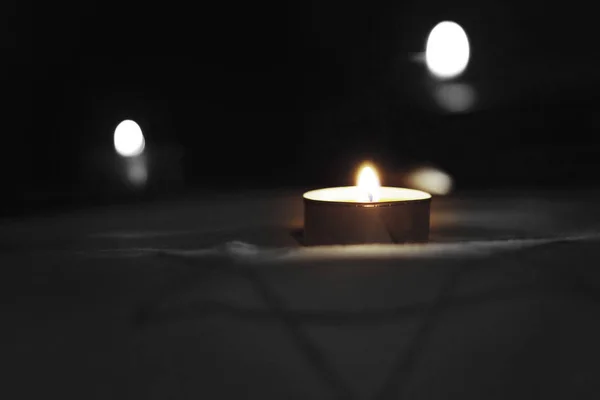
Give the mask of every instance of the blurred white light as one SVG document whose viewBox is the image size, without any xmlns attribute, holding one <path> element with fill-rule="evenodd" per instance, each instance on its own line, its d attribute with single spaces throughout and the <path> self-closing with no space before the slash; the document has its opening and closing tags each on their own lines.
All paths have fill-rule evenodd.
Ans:
<svg viewBox="0 0 600 400">
<path fill-rule="evenodd" d="M 132 159 L 138 162 L 133 162 L 127 165 L 127 177 L 130 183 L 136 186 L 143 186 L 146 184 L 148 177 L 148 171 L 144 161 L 140 160 Z"/>
<path fill-rule="evenodd" d="M 143 151 L 145 147 L 145 140 L 141 129 L 137 123 L 131 120 L 124 120 L 116 127 L 114 134 L 114 146 L 118 154 L 124 157 L 132 157 L 140 155 Z"/>
<path fill-rule="evenodd" d="M 461 74 L 465 69 L 469 61 L 470 54 L 469 41 L 467 35 L 459 24 L 447 20 L 436 25 L 430 33 L 427 40 L 425 55 L 425 60 L 428 68 L 432 74 L 441 79 L 448 79 L 453 78 Z"/>
<path fill-rule="evenodd" d="M 468 111 L 474 105 L 476 98 L 476 94 L 474 88 L 470 85 L 463 83 L 441 83 L 435 88 L 434 95 L 435 99 L 439 106 L 449 112 L 458 113 Z"/>
<path fill-rule="evenodd" d="M 446 173 L 433 167 L 423 167 L 415 170 L 409 174 L 408 179 L 409 185 L 416 189 L 422 190 L 437 195 L 444 195 L 449 194 L 452 189 L 453 183 L 452 178 Z"/>
</svg>

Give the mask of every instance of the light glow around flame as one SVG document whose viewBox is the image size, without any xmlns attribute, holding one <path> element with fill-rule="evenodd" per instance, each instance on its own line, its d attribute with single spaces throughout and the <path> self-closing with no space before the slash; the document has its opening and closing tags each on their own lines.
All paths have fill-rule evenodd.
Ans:
<svg viewBox="0 0 600 400">
<path fill-rule="evenodd" d="M 374 168 L 369 165 L 364 165 L 359 171 L 357 179 L 357 186 L 359 190 L 359 197 L 358 201 L 365 202 L 376 202 L 380 200 L 380 191 L 381 185 L 377 174 Z"/>
<path fill-rule="evenodd" d="M 380 203 L 391 203 L 417 201 L 426 200 L 431 198 L 431 194 L 418 190 L 403 188 L 381 186 L 378 175 L 374 167 L 369 164 L 362 164 L 357 172 L 355 186 L 334 187 L 312 190 L 304 193 L 303 198 L 310 201 L 338 203 L 363 203 L 364 208 L 375 207 Z M 379 203 L 377 204 L 367 204 L 369 203 Z"/>
</svg>

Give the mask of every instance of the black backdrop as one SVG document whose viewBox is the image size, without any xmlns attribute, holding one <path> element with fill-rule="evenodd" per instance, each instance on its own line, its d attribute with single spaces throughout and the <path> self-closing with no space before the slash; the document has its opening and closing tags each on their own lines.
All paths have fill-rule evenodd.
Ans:
<svg viewBox="0 0 600 400">
<path fill-rule="evenodd" d="M 570 3 L 445 1 L 428 2 L 242 2 L 238 3 L 138 2 L 6 2 L 2 7 L 2 108 L 3 112 L 2 155 L 3 198 L 15 204 L 41 193 L 65 193 L 73 195 L 102 174 L 101 169 L 87 176 L 90 153 L 113 164 L 112 133 L 118 121 L 128 117 L 139 122 L 146 136 L 149 151 L 159 152 L 178 146 L 183 150 L 182 169 L 187 187 L 231 187 L 349 184 L 351 168 L 368 157 L 388 171 L 428 162 L 451 172 L 460 188 L 513 187 L 596 186 L 599 148 L 596 138 L 600 60 L 593 14 L 584 1 Z M 428 31 L 440 20 L 457 20 L 466 30 L 472 45 L 471 63 L 460 81 L 471 85 L 478 94 L 474 109 L 455 116 L 443 112 L 431 102 L 432 79 L 412 57 L 423 49 Z"/>
</svg>

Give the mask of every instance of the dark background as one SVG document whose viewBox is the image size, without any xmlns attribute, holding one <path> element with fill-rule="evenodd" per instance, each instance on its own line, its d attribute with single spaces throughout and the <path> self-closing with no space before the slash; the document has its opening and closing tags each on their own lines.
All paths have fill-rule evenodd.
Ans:
<svg viewBox="0 0 600 400">
<path fill-rule="evenodd" d="M 600 78 L 597 28 L 594 14 L 585 1 L 559 3 L 511 1 L 347 2 L 326 0 L 309 2 L 83 2 L 4 1 L 0 7 L 0 26 L 2 105 L 1 167 L 3 214 L 21 213 L 51 204 L 77 205 L 85 198 L 111 201 L 128 192 L 111 183 L 111 174 L 119 175 L 118 160 L 111 145 L 114 128 L 124 118 L 136 119 L 146 134 L 147 150 L 155 162 L 148 188 L 156 176 L 172 174 L 172 165 L 180 165 L 185 188 L 236 190 L 258 187 L 320 186 L 351 183 L 353 168 L 364 159 L 372 159 L 388 176 L 414 165 L 431 164 L 453 175 L 457 189 L 598 187 L 599 146 L 597 137 Z M 415 54 L 422 51 L 430 29 L 442 20 L 454 20 L 464 27 L 471 41 L 471 62 L 459 82 L 471 85 L 477 92 L 477 103 L 468 113 L 454 114 L 443 112 L 430 98 L 435 84 L 423 65 L 412 61 Z M 176 192 L 156 184 L 155 193 Z"/>
</svg>

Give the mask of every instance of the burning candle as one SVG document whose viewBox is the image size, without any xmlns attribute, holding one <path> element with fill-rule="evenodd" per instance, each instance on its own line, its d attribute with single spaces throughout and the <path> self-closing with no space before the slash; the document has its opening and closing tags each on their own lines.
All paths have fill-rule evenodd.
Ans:
<svg viewBox="0 0 600 400">
<path fill-rule="evenodd" d="M 356 186 L 323 188 L 304 193 L 304 240 L 306 245 L 324 245 L 374 243 L 404 243 L 427 242 L 429 234 L 429 226 L 431 195 L 425 192 L 411 189 L 381 186 L 375 169 L 370 165 L 365 165 L 359 170 Z"/>
</svg>

